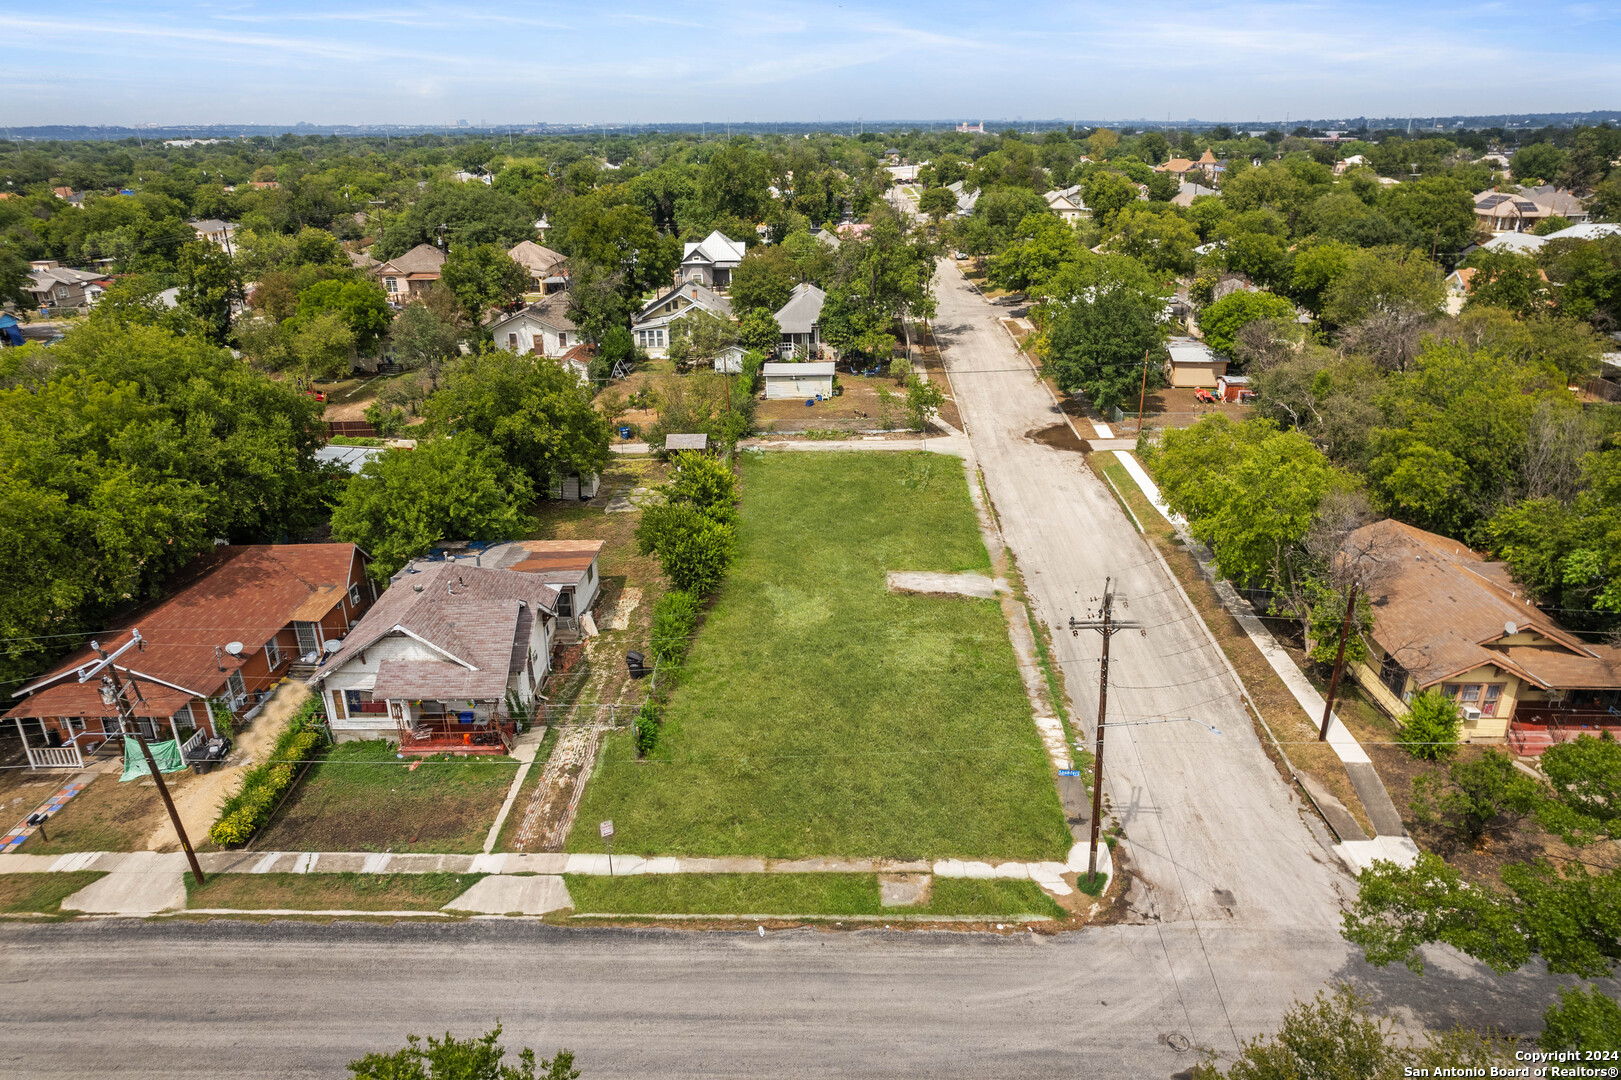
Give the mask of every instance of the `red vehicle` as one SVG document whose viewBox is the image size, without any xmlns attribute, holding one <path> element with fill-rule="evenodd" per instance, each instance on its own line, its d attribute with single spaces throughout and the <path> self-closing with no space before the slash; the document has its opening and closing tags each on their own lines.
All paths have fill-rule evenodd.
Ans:
<svg viewBox="0 0 1621 1080">
<path fill-rule="evenodd" d="M 318 402 L 325 403 L 327 399 L 324 391 L 310 389 L 303 392 L 308 396 L 314 397 Z"/>
<path fill-rule="evenodd" d="M 1196 398 L 1199 402 L 1207 404 L 1215 404 L 1221 400 L 1212 392 L 1205 389 L 1200 389 L 1196 391 Z"/>
</svg>

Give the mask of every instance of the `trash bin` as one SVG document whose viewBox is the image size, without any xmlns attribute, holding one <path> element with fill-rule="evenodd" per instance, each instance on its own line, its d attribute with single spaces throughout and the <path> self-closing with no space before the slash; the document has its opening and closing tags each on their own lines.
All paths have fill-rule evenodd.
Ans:
<svg viewBox="0 0 1621 1080">
<path fill-rule="evenodd" d="M 633 650 L 626 653 L 626 661 L 629 674 L 633 678 L 640 678 L 647 674 L 644 654 Z"/>
</svg>

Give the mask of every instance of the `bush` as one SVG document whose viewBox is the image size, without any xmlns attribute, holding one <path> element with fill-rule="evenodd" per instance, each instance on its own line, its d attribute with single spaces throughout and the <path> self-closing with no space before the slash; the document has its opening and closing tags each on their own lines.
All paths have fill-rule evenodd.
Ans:
<svg viewBox="0 0 1621 1080">
<path fill-rule="evenodd" d="M 374 401 L 365 408 L 364 416 L 381 437 L 389 437 L 395 435 L 406 426 L 407 418 L 405 411 L 398 406 L 386 404 L 380 401 Z"/>
<path fill-rule="evenodd" d="M 686 651 L 697 628 L 699 609 L 699 599 L 684 591 L 676 590 L 668 593 L 659 600 L 654 609 L 652 623 L 652 649 L 657 660 L 666 664 L 678 663 Z"/>
<path fill-rule="evenodd" d="M 649 699 L 642 707 L 636 718 L 636 747 L 638 755 L 645 758 L 656 748 L 659 738 L 661 722 L 659 718 L 657 705 Z"/>
<path fill-rule="evenodd" d="M 1550 1007 L 1545 1014 L 1545 1030 L 1537 1043 L 1543 1050 L 1552 1051 L 1565 1050 L 1580 1051 L 1613 1049 L 1621 1045 L 1621 1007 L 1596 987 L 1591 986 L 1585 991 L 1572 988 L 1561 989 L 1561 1003 Z"/>
<path fill-rule="evenodd" d="M 1409 706 L 1409 713 L 1403 725 L 1401 745 L 1414 757 L 1424 760 L 1443 760 L 1451 758 L 1457 751 L 1460 717 L 1456 704 L 1439 691 L 1431 690 L 1415 696 Z"/>
<path fill-rule="evenodd" d="M 312 696 L 301 708 L 278 739 L 267 760 L 246 773 L 237 792 L 222 805 L 218 818 L 210 830 L 210 839 L 223 846 L 238 845 L 246 842 L 266 823 L 298 775 L 297 763 L 303 762 L 326 741 L 322 725 L 325 720 L 319 697 Z"/>
</svg>

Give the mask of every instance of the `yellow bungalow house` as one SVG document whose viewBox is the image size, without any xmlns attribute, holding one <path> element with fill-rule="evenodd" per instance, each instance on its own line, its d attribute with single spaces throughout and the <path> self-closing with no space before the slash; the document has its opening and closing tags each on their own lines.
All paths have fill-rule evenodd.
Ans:
<svg viewBox="0 0 1621 1080">
<path fill-rule="evenodd" d="M 1621 729 L 1621 648 L 1582 641 L 1530 602 L 1503 563 L 1489 561 L 1456 541 L 1389 519 L 1353 531 L 1345 546 L 1367 565 L 1374 623 L 1367 664 L 1352 665 L 1357 680 L 1385 710 L 1400 719 L 1415 694 L 1435 687 L 1457 702 L 1464 718 L 1461 734 L 1467 741 L 1507 741 L 1521 754 L 1537 754 L 1557 740 L 1604 728 Z"/>
</svg>

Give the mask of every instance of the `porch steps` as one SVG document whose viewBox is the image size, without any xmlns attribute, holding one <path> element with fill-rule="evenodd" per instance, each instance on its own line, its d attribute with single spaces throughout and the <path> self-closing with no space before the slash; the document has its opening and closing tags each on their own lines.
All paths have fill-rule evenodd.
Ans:
<svg viewBox="0 0 1621 1080">
<path fill-rule="evenodd" d="M 1511 727 L 1507 737 L 1509 745 L 1517 755 L 1524 757 L 1538 757 L 1558 740 L 1546 729 Z"/>
</svg>

